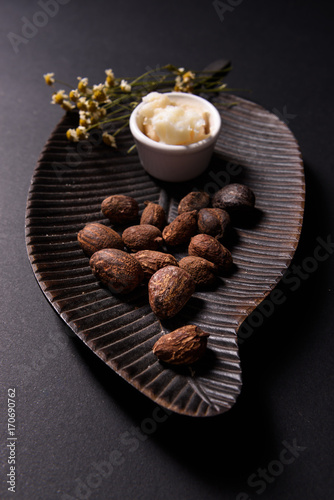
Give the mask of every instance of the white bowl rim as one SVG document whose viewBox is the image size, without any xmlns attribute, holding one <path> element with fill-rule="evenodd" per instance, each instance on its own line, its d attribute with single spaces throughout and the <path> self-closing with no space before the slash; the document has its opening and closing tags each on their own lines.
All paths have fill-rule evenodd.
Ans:
<svg viewBox="0 0 334 500">
<path fill-rule="evenodd" d="M 138 104 L 131 114 L 129 121 L 130 131 L 136 140 L 155 150 L 168 153 L 186 154 L 193 150 L 198 150 L 207 147 L 214 142 L 215 142 L 220 131 L 221 127 L 221 117 L 216 107 L 211 102 L 204 98 L 195 94 L 173 91 L 171 92 L 163 92 L 163 94 L 177 99 L 184 98 L 200 102 L 210 113 L 214 120 L 214 130 L 209 136 L 199 141 L 186 145 L 172 145 L 158 142 L 146 136 L 140 129 L 137 122 L 137 117 L 139 109 L 146 103 L 142 102 Z"/>
</svg>

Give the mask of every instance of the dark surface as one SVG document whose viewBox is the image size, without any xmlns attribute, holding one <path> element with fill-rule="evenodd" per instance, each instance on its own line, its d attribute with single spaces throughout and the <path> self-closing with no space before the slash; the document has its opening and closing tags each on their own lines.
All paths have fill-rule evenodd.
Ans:
<svg viewBox="0 0 334 500">
<path fill-rule="evenodd" d="M 333 284 L 332 247 L 319 251 L 321 242 L 329 240 L 333 231 L 332 94 L 332 11 L 329 2 L 284 1 L 196 2 L 101 2 L 87 3 L 72 1 L 60 6 L 58 12 L 14 49 L 6 34 L 11 32 L 22 36 L 23 17 L 31 20 L 42 9 L 36 1 L 3 2 L 1 10 L 1 180 L 0 184 L 2 283 L 1 320 L 1 457 L 2 461 L 1 498 L 11 498 L 7 488 L 7 388 L 16 387 L 17 467 L 16 498 L 23 499 L 181 499 L 326 499 L 334 496 L 333 453 Z M 25 251 L 24 216 L 30 180 L 39 154 L 62 112 L 49 104 L 51 91 L 43 83 L 42 74 L 53 70 L 60 79 L 73 82 L 79 74 L 97 82 L 103 78 L 105 68 L 112 67 L 117 75 L 137 75 L 147 68 L 169 63 L 197 68 L 223 56 L 231 59 L 234 67 L 227 80 L 231 87 L 253 90 L 239 93 L 283 117 L 299 141 L 305 163 L 307 197 L 304 226 L 299 246 L 287 279 L 278 286 L 286 300 L 256 326 L 248 328 L 241 350 L 244 386 L 235 408 L 218 418 L 200 420 L 157 412 L 155 405 L 138 393 L 105 366 L 75 337 L 46 301 L 34 277 Z M 214 5 L 228 6 L 222 20 Z M 294 454 L 283 450 L 296 444 Z"/>
</svg>

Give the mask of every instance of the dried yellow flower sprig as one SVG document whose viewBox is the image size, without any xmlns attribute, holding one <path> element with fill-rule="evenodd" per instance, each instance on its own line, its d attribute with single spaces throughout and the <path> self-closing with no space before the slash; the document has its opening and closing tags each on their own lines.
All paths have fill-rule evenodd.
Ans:
<svg viewBox="0 0 334 500">
<path fill-rule="evenodd" d="M 160 89 L 192 93 L 216 93 L 227 90 L 227 85 L 221 81 L 230 69 L 229 64 L 218 71 L 204 71 L 197 74 L 192 71 L 170 65 L 159 68 L 151 69 L 137 78 L 116 78 L 111 69 L 105 70 L 105 79 L 104 83 L 89 85 L 88 78 L 78 77 L 77 87 L 73 88 L 66 84 L 71 90 L 67 93 L 61 89 L 53 93 L 51 103 L 59 105 L 66 111 L 78 110 L 79 120 L 77 128 L 67 130 L 66 135 L 70 141 L 78 142 L 89 138 L 89 134 L 92 130 L 97 128 L 101 129 L 103 142 L 112 147 L 117 148 L 116 137 L 122 130 L 128 126 L 129 118 L 133 110 L 141 101 L 143 96 L 153 91 Z M 43 75 L 46 84 L 53 87 L 55 83 L 64 84 L 56 80 L 54 73 L 48 73 Z"/>
</svg>

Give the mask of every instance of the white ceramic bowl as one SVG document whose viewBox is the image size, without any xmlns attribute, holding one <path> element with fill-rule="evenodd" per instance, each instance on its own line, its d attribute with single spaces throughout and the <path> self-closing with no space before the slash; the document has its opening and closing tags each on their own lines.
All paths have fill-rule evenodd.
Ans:
<svg viewBox="0 0 334 500">
<path fill-rule="evenodd" d="M 133 111 L 130 118 L 129 124 L 137 149 L 140 161 L 144 169 L 152 176 L 163 181 L 176 182 L 186 181 L 196 177 L 205 171 L 210 161 L 221 127 L 221 119 L 218 110 L 207 100 L 193 94 L 178 92 L 169 92 L 165 94 L 172 98 L 176 102 L 180 100 L 195 104 L 202 107 L 204 111 L 208 112 L 209 117 L 210 135 L 206 138 L 190 145 L 170 145 L 154 141 L 148 137 L 143 132 L 142 121 L 139 116 L 140 110 L 144 103 L 140 103 Z"/>
</svg>

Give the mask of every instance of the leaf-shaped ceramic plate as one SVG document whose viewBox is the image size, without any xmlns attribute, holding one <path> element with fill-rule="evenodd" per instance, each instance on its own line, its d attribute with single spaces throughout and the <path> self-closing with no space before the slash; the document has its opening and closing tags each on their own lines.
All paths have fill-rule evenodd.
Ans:
<svg viewBox="0 0 334 500">
<path fill-rule="evenodd" d="M 162 183 L 150 177 L 141 167 L 136 153 L 125 153 L 133 141 L 128 132 L 119 140 L 119 152 L 108 148 L 95 137 L 93 142 L 74 144 L 67 141 L 65 131 L 75 124 L 75 117 L 68 115 L 56 127 L 42 152 L 34 173 L 28 198 L 26 216 L 26 240 L 29 258 L 35 275 L 45 296 L 70 328 L 107 364 L 127 381 L 158 404 L 178 413 L 200 417 L 223 413 L 233 406 L 241 389 L 242 382 L 237 340 L 237 332 L 241 324 L 276 285 L 289 265 L 296 249 L 301 231 L 304 207 L 304 171 L 299 147 L 288 127 L 275 115 L 256 104 L 235 96 L 224 95 L 214 101 L 222 116 L 222 130 L 210 165 L 204 175 L 192 181 L 179 185 Z M 117 297 L 101 286 L 91 272 L 88 259 L 79 247 L 76 239 L 77 233 L 87 222 L 98 221 L 109 224 L 100 211 L 101 200 L 112 194 L 126 194 L 136 198 L 142 211 L 146 199 L 162 204 L 171 220 L 176 214 L 178 200 L 192 189 L 205 189 L 210 195 L 229 182 L 241 182 L 251 187 L 255 193 L 258 217 L 253 225 L 237 226 L 230 245 L 235 265 L 235 272 L 220 281 L 214 290 L 196 292 L 182 311 L 169 322 L 161 324 L 149 308 L 145 285 L 126 297 Z M 210 334 L 206 355 L 193 367 L 174 368 L 161 364 L 152 352 L 152 346 L 163 333 L 188 323 L 197 324 Z"/>
</svg>

